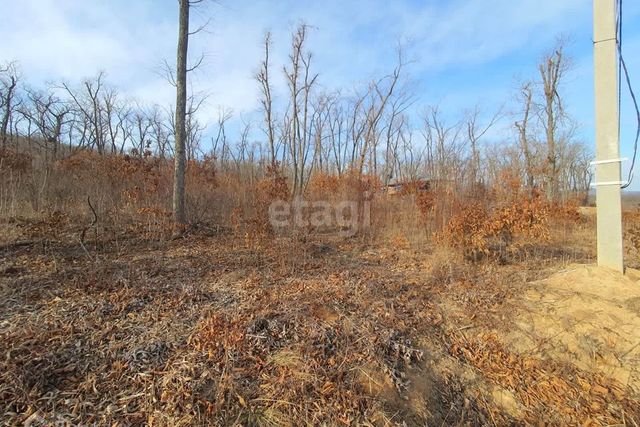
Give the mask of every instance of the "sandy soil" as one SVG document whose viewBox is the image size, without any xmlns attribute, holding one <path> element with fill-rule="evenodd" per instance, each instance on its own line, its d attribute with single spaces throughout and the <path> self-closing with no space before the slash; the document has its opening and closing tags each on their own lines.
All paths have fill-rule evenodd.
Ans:
<svg viewBox="0 0 640 427">
<path fill-rule="evenodd" d="M 544 280 L 533 283 L 522 299 L 522 304 L 514 323 L 514 330 L 507 334 L 507 343 L 521 353 L 551 357 L 571 363 L 584 370 L 598 372 L 633 388 L 637 393 L 640 389 L 640 271 L 628 269 L 625 275 L 607 269 L 589 265 L 575 265 Z"/>
</svg>

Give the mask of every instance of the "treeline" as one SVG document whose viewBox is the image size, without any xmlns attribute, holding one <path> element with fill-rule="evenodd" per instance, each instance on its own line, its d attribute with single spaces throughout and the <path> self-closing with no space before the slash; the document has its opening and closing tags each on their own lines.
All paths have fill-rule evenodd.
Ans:
<svg viewBox="0 0 640 427">
<path fill-rule="evenodd" d="M 347 173 L 374 176 L 383 184 L 400 181 L 429 180 L 454 183 L 462 189 L 500 186 L 506 172 L 529 190 L 544 193 L 550 202 L 587 194 L 592 176 L 589 168 L 590 152 L 576 137 L 576 127 L 562 101 L 562 83 L 570 70 L 562 43 L 558 43 L 540 62 L 537 79 L 525 83 L 517 93 L 514 112 L 488 112 L 477 106 L 462 112 L 457 120 L 446 117 L 437 106 L 420 107 L 415 89 L 410 82 L 402 50 L 398 50 L 395 65 L 389 73 L 349 91 L 327 91 L 322 88 L 312 53 L 307 48 L 310 27 L 301 24 L 292 34 L 288 64 L 271 64 L 272 37 L 266 33 L 262 59 L 257 59 L 256 83 L 260 90 L 260 120 L 245 123 L 235 135 L 227 131 L 233 114 L 223 109 L 216 118 L 203 118 L 200 109 L 206 100 L 192 93 L 188 98 L 186 151 L 188 160 L 212 162 L 218 171 L 236 175 L 239 180 L 256 178 L 275 168 L 288 178 L 292 194 L 303 195 L 313 173 L 341 175 Z M 21 78 L 18 64 L 14 62 L 0 67 L 0 142 L 3 148 L 13 147 L 18 150 L 38 147 L 48 161 L 56 161 L 86 149 L 101 155 L 113 154 L 172 159 L 175 130 L 174 110 L 170 106 L 148 105 L 131 99 L 107 82 L 104 72 L 76 84 L 63 82 L 35 89 Z M 273 79 L 278 72 L 285 77 L 287 92 L 275 94 Z M 497 125 L 508 121 L 513 124 L 499 136 Z"/>
</svg>

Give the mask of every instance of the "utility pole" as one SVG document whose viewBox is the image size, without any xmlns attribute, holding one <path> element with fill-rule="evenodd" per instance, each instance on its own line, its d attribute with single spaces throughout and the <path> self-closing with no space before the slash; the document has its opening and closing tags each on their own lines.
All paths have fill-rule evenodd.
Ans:
<svg viewBox="0 0 640 427">
<path fill-rule="evenodd" d="M 619 150 L 618 72 L 616 9 L 615 0 L 593 0 L 594 37 L 595 122 L 596 152 L 596 159 L 594 163 L 596 170 L 597 239 L 597 253 L 598 265 L 624 272 L 623 257 L 621 206 L 621 162 Z"/>
</svg>

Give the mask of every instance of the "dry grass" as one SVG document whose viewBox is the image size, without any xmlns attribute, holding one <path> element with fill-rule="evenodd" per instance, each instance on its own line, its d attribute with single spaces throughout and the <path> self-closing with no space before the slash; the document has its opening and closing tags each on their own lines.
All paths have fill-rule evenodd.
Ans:
<svg viewBox="0 0 640 427">
<path fill-rule="evenodd" d="M 311 229 L 279 234 L 264 221 L 267 203 L 286 194 L 286 183 L 276 173 L 241 182 L 235 176 L 219 174 L 207 163 L 190 165 L 191 213 L 197 219 L 180 240 L 168 240 L 171 225 L 166 210 L 168 183 L 164 163 L 151 159 L 83 159 L 51 169 L 57 184 L 39 188 L 37 203 L 27 197 L 26 177 L 11 184 L 16 191 L 3 191 L 0 252 L 0 392 L 1 424 L 198 425 L 502 425 L 538 423 L 542 419 L 557 425 L 638 425 L 638 390 L 595 371 L 586 370 L 554 355 L 523 354 L 508 346 L 504 327 L 516 318 L 531 282 L 545 278 L 573 263 L 594 262 L 593 217 L 562 208 L 514 202 L 516 195 L 491 195 L 469 215 L 461 215 L 470 207 L 457 198 L 447 201 L 438 194 L 371 195 L 374 180 L 317 175 L 309 186 L 309 199 L 370 201 L 372 228 L 348 238 Z M 632 212 L 625 217 L 630 257 L 638 251 L 635 234 L 640 218 Z M 86 193 L 94 200 L 98 219 L 94 224 Z M 70 183 L 84 179 L 82 195 Z M 107 174 L 115 162 L 120 174 Z M 469 257 L 469 249 L 487 255 Z M 437 236 L 448 229 L 449 240 Z M 91 176 L 83 162 L 93 165 Z"/>
<path fill-rule="evenodd" d="M 286 242 L 272 248 L 250 249 L 240 237 L 192 235 L 185 240 L 161 243 L 133 238 L 101 242 L 99 250 L 85 249 L 71 239 L 73 225 L 56 223 L 57 239 L 3 249 L 2 268 L 2 386 L 0 397 L 5 410 L 2 422 L 12 424 L 32 420 L 75 423 L 177 425 L 241 425 L 396 424 L 506 424 L 517 419 L 499 406 L 481 384 L 496 384 L 514 392 L 519 405 L 525 406 L 520 419 L 533 421 L 541 409 L 557 408 L 556 422 L 621 420 L 609 405 L 625 408 L 627 420 L 633 419 L 634 399 L 624 387 L 599 378 L 597 383 L 616 391 L 590 401 L 575 378 L 591 381 L 588 373 L 557 370 L 542 360 L 524 360 L 513 366 L 510 352 L 498 353 L 499 338 L 461 338 L 468 325 L 488 328 L 509 313 L 513 300 L 528 282 L 556 271 L 563 261 L 542 250 L 524 263 L 471 265 L 448 251 L 400 242 L 399 246 L 363 244 L 357 240 Z M 568 396 L 584 396 L 570 414 L 562 411 L 553 393 L 531 383 L 538 369 L 561 382 Z M 306 254 L 294 267 L 281 260 L 293 243 Z M 464 373 L 468 364 L 481 371 L 471 383 Z M 504 363 L 494 357 L 504 353 Z"/>
</svg>

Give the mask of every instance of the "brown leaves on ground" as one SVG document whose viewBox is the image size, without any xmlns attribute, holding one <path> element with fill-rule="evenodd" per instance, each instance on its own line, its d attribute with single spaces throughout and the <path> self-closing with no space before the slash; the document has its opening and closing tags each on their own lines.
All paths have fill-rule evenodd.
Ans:
<svg viewBox="0 0 640 427">
<path fill-rule="evenodd" d="M 556 363 L 552 360 L 543 360 L 539 358 L 523 356 L 505 349 L 496 334 L 486 334 L 469 341 L 458 335 L 452 339 L 451 354 L 463 359 L 478 369 L 490 382 L 514 393 L 521 407 L 525 420 L 535 424 L 540 420 L 542 414 L 547 423 L 555 425 L 623 425 L 638 419 L 638 402 L 629 396 L 626 386 L 599 374 L 583 371 L 569 365 Z"/>
<path fill-rule="evenodd" d="M 100 253 L 98 262 L 55 242 L 44 251 L 38 246 L 12 249 L 1 263 L 23 266 L 14 274 L 2 276 L 0 350 L 4 356 L 0 364 L 0 400 L 4 408 L 2 423 L 19 423 L 29 419 L 45 423 L 72 423 L 178 425 L 192 424 L 293 425 L 392 423 L 394 418 L 419 421 L 423 416 L 403 406 L 400 417 L 394 395 L 408 392 L 417 373 L 424 370 L 424 353 L 414 341 L 434 328 L 428 319 L 434 309 L 424 293 L 388 276 L 384 268 L 370 268 L 356 255 L 345 259 L 338 251 L 324 251 L 298 265 L 296 274 L 280 265 L 281 253 L 275 250 L 253 251 L 234 239 L 192 239 L 168 243 L 157 248 L 140 246 L 123 253 L 115 247 Z M 434 403 L 433 420 L 450 412 L 449 419 L 473 418 L 471 409 L 464 415 L 447 403 L 449 396 L 436 393 L 423 398 Z M 372 388 L 363 382 L 362 372 L 371 369 L 392 388 Z M 54 258 L 56 262 L 46 269 L 38 267 Z"/>
<path fill-rule="evenodd" d="M 637 422 L 638 396 L 604 375 L 580 369 L 568 363 L 520 354 L 503 346 L 500 336 L 483 333 L 512 318 L 515 303 L 531 281 L 558 268 L 548 259 L 508 266 L 464 263 L 460 256 L 428 247 L 366 245 L 356 239 L 315 241 L 278 238 L 258 250 L 231 236 L 205 237 L 194 232 L 187 238 L 168 242 L 146 241 L 135 238 L 102 241 L 99 248 L 88 247 L 90 256 L 65 234 L 45 244 L 5 246 L 0 254 L 0 403 L 4 409 L 0 423 L 135 425 L 429 425 L 500 425 L 536 422 L 543 418 L 551 424 Z M 511 401 L 518 411 L 503 409 L 498 400 Z M 474 339 L 464 339 L 467 328 L 477 332 Z"/>
</svg>

